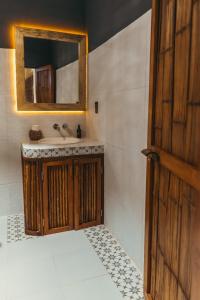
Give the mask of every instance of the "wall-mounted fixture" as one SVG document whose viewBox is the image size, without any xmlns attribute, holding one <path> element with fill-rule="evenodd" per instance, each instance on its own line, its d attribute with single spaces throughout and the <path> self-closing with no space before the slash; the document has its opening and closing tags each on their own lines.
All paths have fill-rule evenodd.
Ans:
<svg viewBox="0 0 200 300">
<path fill-rule="evenodd" d="M 17 93 L 17 107 L 18 111 L 82 111 L 86 110 L 87 86 L 87 35 L 53 31 L 41 29 L 16 26 L 15 31 L 16 63 Z"/>
<path fill-rule="evenodd" d="M 95 113 L 98 114 L 99 110 L 99 102 L 97 100 L 95 103 Z"/>
</svg>

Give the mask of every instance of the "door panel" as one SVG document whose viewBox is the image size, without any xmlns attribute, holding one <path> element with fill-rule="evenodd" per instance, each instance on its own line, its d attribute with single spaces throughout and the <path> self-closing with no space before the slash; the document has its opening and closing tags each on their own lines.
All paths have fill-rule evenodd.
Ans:
<svg viewBox="0 0 200 300">
<path fill-rule="evenodd" d="M 37 103 L 54 103 L 56 99 L 55 98 L 55 71 L 54 71 L 52 66 L 51 65 L 47 65 L 36 69 L 36 99 Z"/>
<path fill-rule="evenodd" d="M 200 1 L 184 0 L 166 0 L 160 1 L 154 0 L 152 11 L 151 71 L 150 88 L 148 141 L 148 151 L 142 151 L 148 156 L 147 169 L 146 216 L 145 263 L 145 291 L 147 299 L 160 300 L 195 300 L 199 299 L 200 265 L 200 160 L 200 137 L 199 133 L 200 123 L 200 38 L 199 34 L 200 22 Z"/>
<path fill-rule="evenodd" d="M 44 223 L 45 233 L 51 233 L 69 230 L 73 229 L 73 184 L 72 163 L 71 159 L 65 161 L 47 162 L 43 164 L 44 180 L 43 188 L 44 210 Z"/>
<path fill-rule="evenodd" d="M 169 190 L 165 189 L 166 193 L 163 194 L 164 200 L 160 197 L 154 198 L 154 206 L 157 210 L 153 217 L 153 237 L 154 247 L 152 247 L 152 282 L 156 282 L 151 287 L 151 294 L 154 295 L 155 299 L 177 299 L 179 289 L 185 295 L 185 299 L 191 299 L 191 291 L 192 269 L 191 261 L 192 255 L 192 243 L 193 225 L 195 214 L 195 190 L 185 183 L 172 173 L 170 173 L 169 186 Z M 164 173 L 168 170 L 160 166 L 160 172 Z M 161 194 L 163 193 L 160 185 Z M 176 283 L 174 286 L 174 278 Z"/>
<path fill-rule="evenodd" d="M 101 224 L 102 194 L 102 162 L 101 158 L 85 158 L 87 159 L 82 159 L 75 161 L 75 172 L 74 177 L 75 175 L 74 181 L 75 185 L 74 188 L 75 210 L 75 229 L 79 229 L 97 225 Z"/>
</svg>

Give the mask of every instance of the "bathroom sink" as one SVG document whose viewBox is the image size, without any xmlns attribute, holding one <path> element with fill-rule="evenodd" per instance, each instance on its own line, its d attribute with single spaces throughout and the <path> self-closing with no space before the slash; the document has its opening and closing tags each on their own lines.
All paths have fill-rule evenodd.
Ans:
<svg viewBox="0 0 200 300">
<path fill-rule="evenodd" d="M 80 143 L 81 141 L 80 139 L 73 137 L 65 137 L 67 138 L 59 137 L 51 137 L 49 138 L 44 138 L 40 140 L 39 139 L 39 144 L 50 145 L 58 145 L 73 144 Z"/>
</svg>

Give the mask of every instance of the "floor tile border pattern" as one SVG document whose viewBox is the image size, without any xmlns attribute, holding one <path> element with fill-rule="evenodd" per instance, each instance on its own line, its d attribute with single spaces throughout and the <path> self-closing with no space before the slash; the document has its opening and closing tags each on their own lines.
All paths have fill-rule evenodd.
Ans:
<svg viewBox="0 0 200 300">
<path fill-rule="evenodd" d="M 26 240 L 36 238 L 38 237 L 27 235 L 25 234 L 24 217 L 24 215 L 22 214 L 19 214 L 15 215 L 9 215 L 7 218 L 7 243 L 9 243 Z"/>
<path fill-rule="evenodd" d="M 134 263 L 126 253 L 116 239 L 114 239 L 111 233 L 104 225 L 94 227 L 83 230 L 85 234 L 101 261 L 104 266 L 114 282 L 121 293 L 124 299 L 139 300 L 144 300 L 143 289 L 143 280 L 141 275 Z"/>
</svg>

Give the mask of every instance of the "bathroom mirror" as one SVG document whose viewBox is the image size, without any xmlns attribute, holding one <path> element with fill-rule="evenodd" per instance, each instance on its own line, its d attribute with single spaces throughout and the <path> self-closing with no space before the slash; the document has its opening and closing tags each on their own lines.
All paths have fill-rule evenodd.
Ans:
<svg viewBox="0 0 200 300">
<path fill-rule="evenodd" d="M 52 111 L 85 110 L 86 106 L 87 86 L 86 87 L 87 65 L 87 48 L 86 35 L 75 34 L 51 31 L 46 30 L 21 27 L 16 27 L 16 64 L 17 86 L 17 106 L 19 111 Z"/>
</svg>

